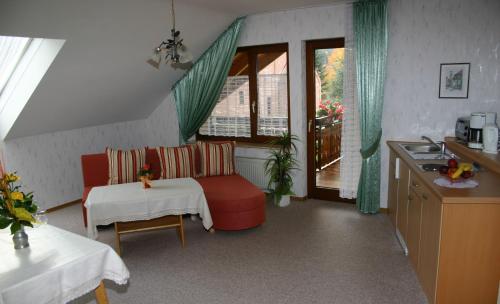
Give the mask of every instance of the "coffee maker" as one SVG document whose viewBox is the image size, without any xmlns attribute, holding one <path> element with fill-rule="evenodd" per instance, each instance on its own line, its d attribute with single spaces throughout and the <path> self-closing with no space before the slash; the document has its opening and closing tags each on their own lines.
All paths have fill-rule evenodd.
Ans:
<svg viewBox="0 0 500 304">
<path fill-rule="evenodd" d="M 486 122 L 486 113 L 482 112 L 471 112 L 469 131 L 468 138 L 468 147 L 475 149 L 483 149 L 483 136 L 482 132 Z"/>
</svg>

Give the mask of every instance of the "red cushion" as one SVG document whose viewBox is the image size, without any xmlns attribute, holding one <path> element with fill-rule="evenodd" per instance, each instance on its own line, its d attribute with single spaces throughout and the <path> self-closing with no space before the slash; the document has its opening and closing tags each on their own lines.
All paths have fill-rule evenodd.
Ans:
<svg viewBox="0 0 500 304">
<path fill-rule="evenodd" d="M 108 171 L 108 161 L 107 156 L 104 152 L 99 154 L 94 154 L 82 155 L 81 158 L 83 178 L 83 183 L 84 187 L 101 186 L 107 184 L 109 178 Z"/>
<path fill-rule="evenodd" d="M 235 171 L 234 155 L 235 143 L 230 141 L 226 142 L 206 142 L 198 141 L 197 145 L 200 157 L 200 176 L 210 176 L 233 175 Z"/>
<path fill-rule="evenodd" d="M 211 212 L 239 212 L 262 208 L 265 204 L 265 194 L 259 189 L 240 175 L 234 174 L 236 175 L 224 176 L 200 177 L 197 180 L 203 188 L 205 196 L 208 202 Z"/>
<path fill-rule="evenodd" d="M 108 158 L 108 165 L 109 179 L 108 184 L 118 184 L 134 182 L 138 181 L 138 172 L 143 167 L 146 162 L 146 152 L 147 148 L 133 149 L 128 151 L 117 149 L 106 148 L 105 152 Z"/>
<path fill-rule="evenodd" d="M 82 202 L 84 203 L 86 200 L 90 191 L 93 187 L 84 187 L 83 193 L 82 196 Z"/>
<path fill-rule="evenodd" d="M 188 146 L 174 147 L 156 147 L 157 154 L 160 160 L 161 172 L 161 178 L 166 179 L 177 178 L 196 177 L 195 162 L 195 152 L 196 150 L 194 145 L 186 145 Z"/>
</svg>

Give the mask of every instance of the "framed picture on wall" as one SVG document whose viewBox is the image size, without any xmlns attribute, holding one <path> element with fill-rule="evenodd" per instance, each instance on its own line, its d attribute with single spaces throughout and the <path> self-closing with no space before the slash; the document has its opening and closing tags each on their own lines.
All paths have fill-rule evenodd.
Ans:
<svg viewBox="0 0 500 304">
<path fill-rule="evenodd" d="M 460 98 L 467 99 L 468 97 L 469 84 L 470 68 L 470 63 L 446 63 L 440 65 L 440 73 L 439 94 L 439 98 Z"/>
</svg>

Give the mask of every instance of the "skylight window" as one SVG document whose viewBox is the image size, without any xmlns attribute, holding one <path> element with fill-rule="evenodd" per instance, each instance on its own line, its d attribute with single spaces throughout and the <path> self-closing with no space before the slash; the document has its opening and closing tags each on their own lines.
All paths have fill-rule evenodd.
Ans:
<svg viewBox="0 0 500 304">
<path fill-rule="evenodd" d="M 0 36 L 0 95 L 1 95 L 6 85 L 16 68 L 18 64 L 28 48 L 32 38 L 18 37 L 4 36 Z"/>
</svg>

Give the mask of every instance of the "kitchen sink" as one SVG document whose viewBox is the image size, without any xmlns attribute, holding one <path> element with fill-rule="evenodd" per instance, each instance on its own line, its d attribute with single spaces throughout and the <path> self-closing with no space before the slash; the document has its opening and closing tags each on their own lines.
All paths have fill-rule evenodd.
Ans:
<svg viewBox="0 0 500 304">
<path fill-rule="evenodd" d="M 446 160 L 451 158 L 454 156 L 450 151 L 446 150 L 446 153 L 442 154 L 439 147 L 433 144 L 427 143 L 411 143 L 407 144 L 398 144 L 402 149 L 409 154 L 412 159 L 417 160 Z"/>
<path fill-rule="evenodd" d="M 420 170 L 427 172 L 439 171 L 439 168 L 444 165 L 445 165 L 444 163 L 440 164 L 432 163 L 427 163 L 423 164 L 419 164 L 417 165 Z"/>
<path fill-rule="evenodd" d="M 412 152 L 416 154 L 421 153 L 426 153 L 439 154 L 440 152 L 440 148 L 435 145 L 431 144 L 405 144 L 401 146 L 407 151 Z"/>
</svg>

